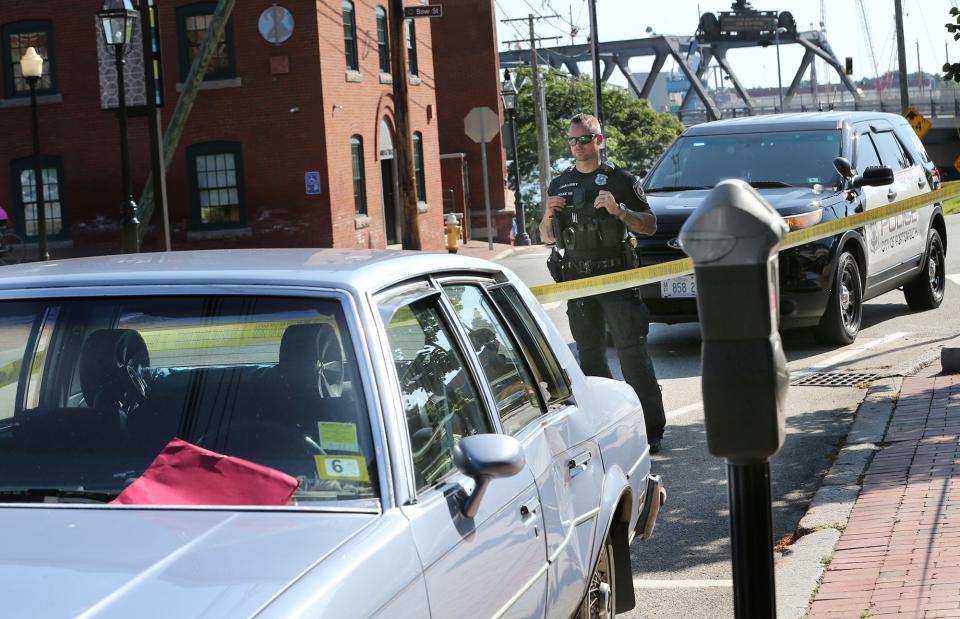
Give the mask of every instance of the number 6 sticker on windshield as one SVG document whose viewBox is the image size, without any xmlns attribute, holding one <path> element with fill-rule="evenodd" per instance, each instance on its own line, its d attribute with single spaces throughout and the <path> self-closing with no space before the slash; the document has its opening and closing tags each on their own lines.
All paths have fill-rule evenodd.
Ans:
<svg viewBox="0 0 960 619">
<path fill-rule="evenodd" d="M 333 480 L 365 481 L 369 481 L 369 476 L 364 456 L 344 456 L 316 455 L 315 459 L 317 474 L 320 479 Z"/>
</svg>

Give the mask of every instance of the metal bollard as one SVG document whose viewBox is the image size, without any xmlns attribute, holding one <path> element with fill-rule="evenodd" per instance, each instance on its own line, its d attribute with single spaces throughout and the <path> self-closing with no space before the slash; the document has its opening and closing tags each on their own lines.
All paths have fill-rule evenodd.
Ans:
<svg viewBox="0 0 960 619">
<path fill-rule="evenodd" d="M 778 329 L 779 313 L 778 247 L 788 229 L 779 214 L 748 184 L 738 179 L 719 182 L 683 226 L 679 236 L 683 250 L 693 259 L 697 286 L 697 303 L 702 333 L 702 387 L 708 447 L 713 455 L 727 460 L 735 614 L 738 619 L 774 618 L 776 614 L 769 458 L 781 448 L 784 437 L 783 409 L 789 377 Z"/>
</svg>

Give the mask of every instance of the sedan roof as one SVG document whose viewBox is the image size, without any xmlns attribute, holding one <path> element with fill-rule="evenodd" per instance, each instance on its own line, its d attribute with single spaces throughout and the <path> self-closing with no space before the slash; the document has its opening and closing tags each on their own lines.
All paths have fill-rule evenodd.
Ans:
<svg viewBox="0 0 960 619">
<path fill-rule="evenodd" d="M 773 131 L 838 130 L 845 124 L 874 120 L 886 120 L 892 124 L 898 124 L 907 121 L 902 117 L 891 113 L 873 112 L 854 112 L 837 111 L 833 112 L 818 112 L 792 113 L 733 118 L 704 123 L 692 126 L 685 132 L 685 136 L 746 133 L 755 133 Z"/>
<path fill-rule="evenodd" d="M 373 291 L 411 276 L 446 271 L 498 272 L 496 264 L 471 257 L 414 251 L 331 249 L 234 249 L 115 255 L 30 263 L 0 268 L 0 292 L 32 289 L 150 285 L 212 286 L 219 285 L 260 285 L 326 287 L 360 292 Z"/>
</svg>

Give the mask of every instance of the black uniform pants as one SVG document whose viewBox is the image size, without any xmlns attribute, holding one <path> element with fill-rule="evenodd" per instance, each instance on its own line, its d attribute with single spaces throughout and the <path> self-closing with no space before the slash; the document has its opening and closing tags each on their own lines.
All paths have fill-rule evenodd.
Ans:
<svg viewBox="0 0 960 619">
<path fill-rule="evenodd" d="M 662 438 L 666 422 L 661 390 L 657 381 L 653 364 L 648 352 L 646 339 L 649 328 L 648 311 L 635 290 L 623 290 L 610 293 L 570 300 L 567 308 L 570 330 L 578 348 L 581 368 L 588 375 L 612 378 L 606 356 L 606 328 L 607 324 L 617 350 L 624 379 L 636 392 L 642 405 L 648 439 Z"/>
</svg>

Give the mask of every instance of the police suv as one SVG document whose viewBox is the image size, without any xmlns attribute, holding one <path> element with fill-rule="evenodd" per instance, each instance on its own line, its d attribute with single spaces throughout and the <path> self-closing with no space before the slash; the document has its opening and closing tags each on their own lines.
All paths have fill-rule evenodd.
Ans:
<svg viewBox="0 0 960 619">
<path fill-rule="evenodd" d="M 643 181 L 643 188 L 659 224 L 655 236 L 638 238 L 641 267 L 685 257 L 677 238 L 681 226 L 715 184 L 730 177 L 747 181 L 778 210 L 792 231 L 863 212 L 938 189 L 942 177 L 906 120 L 895 114 L 867 112 L 817 112 L 728 119 L 692 126 L 671 145 Z M 779 253 L 781 327 L 814 327 L 819 342 L 845 345 L 855 340 L 860 328 L 863 301 L 901 287 L 911 310 L 936 309 L 942 302 L 945 286 L 946 227 L 941 204 L 933 201 L 911 211 Z M 691 275 L 641 287 L 653 321 L 669 323 L 697 321 L 695 278 Z"/>
</svg>

